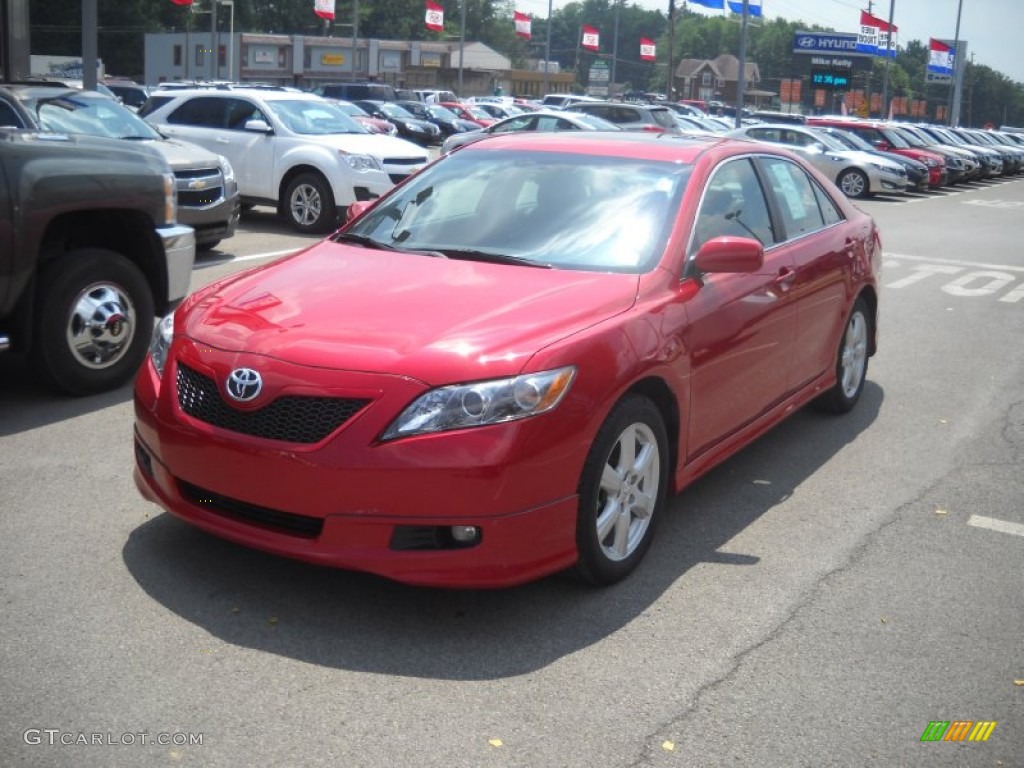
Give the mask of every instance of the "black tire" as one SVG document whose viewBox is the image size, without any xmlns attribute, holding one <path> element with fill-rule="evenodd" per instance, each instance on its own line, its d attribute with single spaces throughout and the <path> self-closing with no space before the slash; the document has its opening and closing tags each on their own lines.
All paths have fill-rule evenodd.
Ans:
<svg viewBox="0 0 1024 768">
<path fill-rule="evenodd" d="M 579 502 L 576 537 L 579 559 L 575 568 L 577 575 L 589 583 L 600 586 L 612 584 L 627 576 L 641 561 L 651 544 L 657 523 L 665 504 L 669 456 L 667 434 L 661 414 L 651 401 L 641 396 L 630 395 L 617 404 L 598 432 L 585 463 L 578 488 Z M 623 455 L 623 447 L 630 444 L 635 459 Z M 615 485 L 608 483 L 613 476 Z"/>
<path fill-rule="evenodd" d="M 154 302 L 150 287 L 138 267 L 119 253 L 99 248 L 84 248 L 71 251 L 47 265 L 39 276 L 34 334 L 30 357 L 36 374 L 50 386 L 72 395 L 86 395 L 119 387 L 131 379 L 145 357 L 151 336 L 154 314 Z"/>
<path fill-rule="evenodd" d="M 836 364 L 836 383 L 830 390 L 819 397 L 814 403 L 822 410 L 839 414 L 848 412 L 854 408 L 861 396 L 867 374 L 872 321 L 867 304 L 860 296 L 855 302 L 838 344 Z"/>
<path fill-rule="evenodd" d="M 867 175 L 862 171 L 850 168 L 845 170 L 839 174 L 836 181 L 837 185 L 846 196 L 852 198 L 862 199 L 870 196 L 870 184 Z"/>
<path fill-rule="evenodd" d="M 197 243 L 196 250 L 200 252 L 207 252 L 212 250 L 218 246 L 221 241 L 220 239 Z"/>
<path fill-rule="evenodd" d="M 281 210 L 288 223 L 296 230 L 303 233 L 325 233 L 333 230 L 337 226 L 338 216 L 336 206 L 330 186 L 320 174 L 311 172 L 298 175 L 288 184 L 281 206 Z"/>
</svg>

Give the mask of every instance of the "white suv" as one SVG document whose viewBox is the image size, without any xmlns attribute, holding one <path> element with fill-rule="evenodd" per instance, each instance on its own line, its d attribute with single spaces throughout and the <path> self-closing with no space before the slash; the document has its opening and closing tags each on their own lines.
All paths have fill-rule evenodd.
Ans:
<svg viewBox="0 0 1024 768">
<path fill-rule="evenodd" d="M 369 133 L 329 100 L 311 94 L 291 91 L 231 88 L 156 92 L 138 113 L 165 134 L 187 140 L 227 157 L 233 167 L 243 204 L 273 204 L 295 229 L 304 232 L 325 232 L 335 228 L 344 209 L 353 202 L 374 199 L 429 162 L 426 150 L 410 142 L 390 136 Z"/>
</svg>

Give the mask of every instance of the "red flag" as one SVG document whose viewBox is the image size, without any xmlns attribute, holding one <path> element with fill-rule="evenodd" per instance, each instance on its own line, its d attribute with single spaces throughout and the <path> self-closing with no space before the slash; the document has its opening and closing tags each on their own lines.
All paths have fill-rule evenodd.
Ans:
<svg viewBox="0 0 1024 768">
<path fill-rule="evenodd" d="M 654 41 L 646 38 L 640 38 L 640 58 L 644 61 L 652 61 L 656 60 L 656 47 Z"/>
<path fill-rule="evenodd" d="M 193 0 L 172 0 L 172 3 L 182 6 L 189 6 L 193 4 Z"/>
<path fill-rule="evenodd" d="M 587 25 L 582 25 L 582 47 L 588 50 L 595 51 L 599 51 L 599 33 L 597 29 Z"/>
<path fill-rule="evenodd" d="M 531 18 L 528 14 L 514 11 L 514 16 L 515 34 L 520 37 L 526 39 L 531 39 Z"/>
<path fill-rule="evenodd" d="M 314 11 L 317 16 L 324 19 L 331 20 L 335 19 L 335 4 L 334 0 L 314 0 Z"/>
<path fill-rule="evenodd" d="M 430 0 L 426 0 L 426 4 L 425 25 L 427 29 L 434 31 L 443 31 L 444 27 L 444 10 L 441 5 Z"/>
</svg>

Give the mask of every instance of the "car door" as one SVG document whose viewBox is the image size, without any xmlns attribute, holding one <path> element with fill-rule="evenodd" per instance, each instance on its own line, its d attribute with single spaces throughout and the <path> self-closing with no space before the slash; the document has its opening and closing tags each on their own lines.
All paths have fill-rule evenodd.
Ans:
<svg viewBox="0 0 1024 768">
<path fill-rule="evenodd" d="M 777 236 L 764 190 L 751 157 L 726 161 L 713 172 L 704 189 L 688 251 L 687 274 L 694 274 L 693 260 L 701 245 L 714 237 L 729 236 L 759 239 L 765 249 L 763 267 L 749 273 L 722 273 L 695 275 L 703 283 L 697 294 L 687 303 L 687 325 L 682 342 L 690 354 L 691 376 L 689 412 L 688 459 L 696 458 L 767 411 L 787 394 L 789 387 L 787 372 L 796 334 L 796 318 L 790 291 L 794 273 L 790 250 L 776 248 Z"/>
<path fill-rule="evenodd" d="M 758 160 L 782 241 L 777 249 L 796 271 L 788 293 L 796 308 L 796 335 L 792 359 L 787 367 L 790 374 L 789 389 L 795 390 L 811 381 L 835 364 L 835 340 L 844 321 L 848 287 L 852 278 L 850 271 L 858 240 L 847 225 L 840 209 L 821 185 L 796 163 L 784 158 L 763 156 Z"/>
</svg>

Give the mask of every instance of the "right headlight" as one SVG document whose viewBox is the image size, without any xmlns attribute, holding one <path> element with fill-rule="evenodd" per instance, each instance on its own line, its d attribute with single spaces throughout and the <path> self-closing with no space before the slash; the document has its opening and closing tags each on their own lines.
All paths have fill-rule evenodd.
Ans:
<svg viewBox="0 0 1024 768">
<path fill-rule="evenodd" d="M 174 332 L 174 322 L 173 313 L 163 317 L 157 325 L 150 346 L 150 352 L 151 360 L 159 378 L 162 378 Z"/>
<path fill-rule="evenodd" d="M 348 165 L 356 171 L 380 170 L 380 166 L 375 158 L 368 155 L 349 153 L 339 149 L 339 153 Z"/>
<path fill-rule="evenodd" d="M 541 414 L 556 407 L 568 391 L 576 373 L 574 365 L 553 370 L 485 381 L 439 387 L 423 394 L 411 404 L 390 424 L 380 438 L 385 441 L 411 436 L 514 421 Z"/>
</svg>

